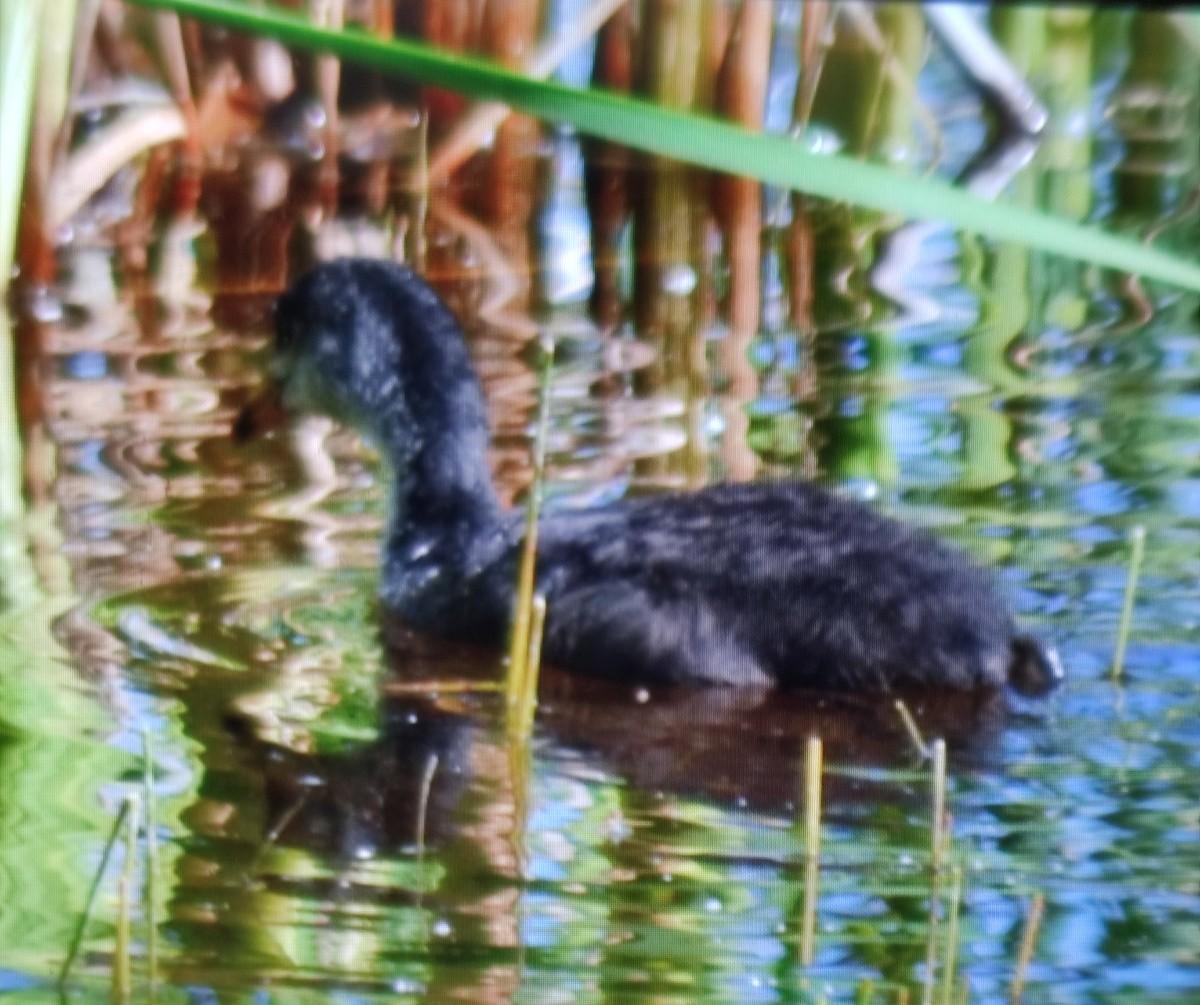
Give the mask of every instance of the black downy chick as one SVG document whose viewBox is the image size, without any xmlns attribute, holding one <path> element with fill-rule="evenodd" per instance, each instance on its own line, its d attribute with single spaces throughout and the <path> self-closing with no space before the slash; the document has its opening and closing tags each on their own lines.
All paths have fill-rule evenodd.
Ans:
<svg viewBox="0 0 1200 1005">
<path fill-rule="evenodd" d="M 1028 696 L 1046 693 L 1064 676 L 1056 652 L 1020 631 L 988 576 L 931 535 L 811 484 L 792 482 L 729 485 L 631 500 L 598 508 L 543 514 L 539 529 L 537 587 L 548 599 L 543 658 L 552 665 L 621 681 L 807 687 L 878 692 L 909 686 L 973 690 L 1012 688 Z M 286 406 L 321 411 L 359 430 L 390 460 L 394 473 L 391 522 L 383 549 L 382 600 L 412 627 L 443 637 L 500 647 L 508 634 L 524 526 L 523 513 L 501 509 L 484 455 L 490 438 L 484 400 L 456 319 L 429 286 L 412 271 L 385 261 L 346 259 L 323 264 L 301 278 L 277 301 L 277 352 L 273 368 Z"/>
</svg>

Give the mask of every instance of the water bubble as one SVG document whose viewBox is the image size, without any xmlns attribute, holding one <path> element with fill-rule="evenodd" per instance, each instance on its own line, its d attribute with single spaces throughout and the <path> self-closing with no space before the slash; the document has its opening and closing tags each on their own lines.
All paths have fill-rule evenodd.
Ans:
<svg viewBox="0 0 1200 1005">
<path fill-rule="evenodd" d="M 695 269 L 686 264 L 680 263 L 666 267 L 662 275 L 662 287 L 664 292 L 678 296 L 687 296 L 694 291 L 698 283 L 698 279 Z"/>
</svg>

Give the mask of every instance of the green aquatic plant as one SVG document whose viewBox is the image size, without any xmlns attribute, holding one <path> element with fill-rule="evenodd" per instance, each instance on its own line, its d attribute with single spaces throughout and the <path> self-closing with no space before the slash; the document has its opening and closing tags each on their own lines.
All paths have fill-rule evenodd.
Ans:
<svg viewBox="0 0 1200 1005">
<path fill-rule="evenodd" d="M 84 909 L 78 919 L 72 940 L 58 974 L 59 987 L 64 986 L 78 957 L 85 932 L 93 914 L 94 907 L 114 849 L 123 835 L 126 839 L 127 865 L 135 859 L 128 854 L 129 847 L 136 843 L 136 835 L 139 824 L 139 797 L 135 794 L 129 794 L 122 801 L 101 854 L 100 860 L 94 873 Z M 127 912 L 118 919 L 118 927 L 124 927 L 126 945 L 128 941 Z M 122 963 L 118 957 L 114 962 L 114 976 Z M 128 971 L 123 980 L 127 989 Z M 123 875 L 128 881 L 128 872 L 123 870 Z M 128 909 L 127 900 L 122 907 Z M 129 963 L 126 956 L 125 967 Z"/>
<path fill-rule="evenodd" d="M 715 170 L 756 178 L 763 182 L 912 219 L 941 220 L 961 230 L 1200 291 L 1200 265 L 1109 231 L 1001 201 L 991 201 L 939 180 L 898 175 L 887 168 L 842 155 L 813 153 L 792 138 L 753 132 L 736 125 L 617 94 L 534 79 L 479 58 L 449 53 L 409 39 L 381 39 L 353 29 L 338 31 L 320 28 L 302 15 L 272 7 L 253 7 L 235 0 L 131 0 L 140 5 L 220 23 L 232 29 L 271 36 L 293 47 L 332 53 L 344 59 L 482 99 L 497 100 L 541 118 L 571 126 L 581 133 Z"/>
<path fill-rule="evenodd" d="M 537 695 L 537 682 L 540 669 L 540 656 L 546 609 L 545 598 L 535 594 L 535 573 L 538 529 L 544 492 L 546 448 L 549 423 L 550 390 L 553 368 L 553 344 L 542 346 L 540 372 L 538 413 L 533 446 L 533 477 L 526 503 L 525 535 L 516 584 L 516 602 L 510 640 L 509 666 L 505 690 L 515 736 L 527 738 L 532 727 Z"/>
<path fill-rule="evenodd" d="M 12 264 L 28 143 L 36 56 L 41 26 L 41 4 L 32 2 L 0 4 L 0 289 L 6 287 Z"/>
<path fill-rule="evenodd" d="M 1110 670 L 1110 678 L 1119 682 L 1123 674 L 1125 655 L 1133 616 L 1141 570 L 1144 562 L 1146 533 L 1144 525 L 1136 525 L 1129 532 L 1130 558 L 1114 654 Z"/>
<path fill-rule="evenodd" d="M 801 964 L 806 967 L 811 966 L 815 958 L 816 912 L 820 879 L 822 800 L 822 781 L 824 770 L 824 750 L 822 738 L 811 735 L 806 742 L 803 766 L 803 806 L 804 874 L 803 901 L 799 956 Z"/>
</svg>

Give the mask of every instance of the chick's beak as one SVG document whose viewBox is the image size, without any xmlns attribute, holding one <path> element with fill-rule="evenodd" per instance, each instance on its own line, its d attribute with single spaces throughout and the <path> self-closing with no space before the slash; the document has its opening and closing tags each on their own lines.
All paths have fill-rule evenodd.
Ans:
<svg viewBox="0 0 1200 1005">
<path fill-rule="evenodd" d="M 232 434 L 235 441 L 244 442 L 259 438 L 285 424 L 291 414 L 283 400 L 282 390 L 278 384 L 272 381 L 242 407 L 233 425 Z"/>
</svg>

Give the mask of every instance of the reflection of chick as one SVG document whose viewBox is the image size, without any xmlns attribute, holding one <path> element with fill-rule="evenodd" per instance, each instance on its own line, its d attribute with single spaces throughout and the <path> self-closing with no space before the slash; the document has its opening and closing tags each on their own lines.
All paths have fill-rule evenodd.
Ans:
<svg viewBox="0 0 1200 1005">
<path fill-rule="evenodd" d="M 549 604 L 543 653 L 550 664 L 619 680 L 827 687 L 879 691 L 904 684 L 987 690 L 1009 683 L 1023 693 L 1043 693 L 1062 677 L 1055 653 L 1021 634 L 985 574 L 928 535 L 807 483 L 722 486 L 543 516 L 539 530 L 537 581 Z M 442 636 L 500 646 L 508 628 L 523 519 L 499 507 L 484 457 L 489 435 L 484 402 L 455 318 L 426 284 L 409 270 L 377 260 L 340 260 L 319 267 L 287 291 L 277 304 L 278 351 L 274 366 L 285 404 L 318 409 L 357 428 L 375 443 L 396 469 L 393 514 L 384 554 L 382 599 L 413 627 Z M 244 433 L 255 424 L 252 411 L 239 423 Z"/>
</svg>

